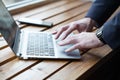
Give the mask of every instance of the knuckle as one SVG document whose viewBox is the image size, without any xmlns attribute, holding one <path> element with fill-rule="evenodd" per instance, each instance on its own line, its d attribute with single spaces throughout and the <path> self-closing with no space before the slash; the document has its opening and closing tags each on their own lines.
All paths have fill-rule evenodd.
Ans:
<svg viewBox="0 0 120 80">
<path fill-rule="evenodd" d="M 64 27 L 66 26 L 62 27 L 63 31 L 66 27 Z"/>
<path fill-rule="evenodd" d="M 74 22 L 71 23 L 72 26 L 76 26 L 77 24 Z"/>
<path fill-rule="evenodd" d="M 59 27 L 58 31 L 62 31 L 66 28 L 64 26 L 60 28 Z"/>
<path fill-rule="evenodd" d="M 64 27 L 63 27 L 58 30 L 60 31 L 64 30 Z"/>
</svg>

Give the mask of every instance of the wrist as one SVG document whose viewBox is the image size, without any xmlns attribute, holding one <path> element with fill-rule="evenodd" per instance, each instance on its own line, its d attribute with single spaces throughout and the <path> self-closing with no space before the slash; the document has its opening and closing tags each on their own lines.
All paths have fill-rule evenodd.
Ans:
<svg viewBox="0 0 120 80">
<path fill-rule="evenodd" d="M 103 32 L 102 28 L 101 28 L 97 30 L 96 35 L 99 40 L 103 43 L 106 44 L 106 43 L 103 38 Z"/>
</svg>

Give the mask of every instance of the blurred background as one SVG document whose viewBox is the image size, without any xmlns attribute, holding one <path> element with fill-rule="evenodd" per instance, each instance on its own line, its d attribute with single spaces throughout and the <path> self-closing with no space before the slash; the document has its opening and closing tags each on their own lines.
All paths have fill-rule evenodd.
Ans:
<svg viewBox="0 0 120 80">
<path fill-rule="evenodd" d="M 10 5 L 16 3 L 26 1 L 24 2 L 29 1 L 36 1 L 34 0 L 4 0 L 2 1 L 6 4 L 4 5 Z M 95 1 L 93 0 L 88 0 L 91 1 Z M 44 0 L 41 0 L 42 1 Z M 39 1 L 40 1 L 40 0 L 39 0 Z"/>
<path fill-rule="evenodd" d="M 26 1 L 26 0 L 3 0 L 3 1 L 6 5 L 10 5 L 10 4 L 17 3 L 17 2 Z M 28 0 L 27 0 L 28 1 Z"/>
</svg>

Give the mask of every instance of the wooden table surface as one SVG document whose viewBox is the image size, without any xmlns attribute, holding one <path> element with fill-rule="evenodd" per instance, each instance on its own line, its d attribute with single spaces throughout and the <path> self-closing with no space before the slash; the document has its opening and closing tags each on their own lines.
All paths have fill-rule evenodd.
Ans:
<svg viewBox="0 0 120 80">
<path fill-rule="evenodd" d="M 0 36 L 0 80 L 74 80 L 76 79 L 83 80 L 88 76 L 93 73 L 94 70 L 98 68 L 96 67 L 101 64 L 98 63 L 112 50 L 106 45 L 102 47 L 98 48 L 96 48 L 92 49 L 87 52 L 83 54 L 81 51 L 82 58 L 79 60 L 52 60 L 48 59 L 30 60 L 21 60 L 15 56 L 15 55 L 8 45 L 7 44 L 1 35 Z M 44 6 L 42 6 L 29 10 L 23 12 L 18 14 L 13 15 L 14 18 L 17 19 L 21 17 L 28 17 L 40 20 L 41 19 L 46 20 L 44 21 L 49 21 L 54 23 L 54 27 L 50 28 L 40 27 L 29 25 L 22 25 L 20 26 L 21 30 L 38 31 L 46 31 L 51 32 L 59 27 L 60 27 L 73 21 L 78 20 L 84 17 L 89 8 L 91 4 L 91 2 L 90 1 L 78 0 L 59 0 L 59 1 L 48 4 Z"/>
</svg>

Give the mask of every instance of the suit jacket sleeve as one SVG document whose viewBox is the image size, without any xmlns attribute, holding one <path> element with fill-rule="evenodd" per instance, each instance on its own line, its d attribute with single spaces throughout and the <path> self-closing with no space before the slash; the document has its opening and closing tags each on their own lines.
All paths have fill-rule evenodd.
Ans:
<svg viewBox="0 0 120 80">
<path fill-rule="evenodd" d="M 103 34 L 102 36 L 105 42 L 113 49 L 120 47 L 120 12 L 110 20 L 106 22 L 106 21 L 119 6 L 120 4 L 120 0 L 96 0 L 92 5 L 86 16 L 87 17 L 89 17 L 93 19 L 97 22 L 97 26 L 100 27 L 103 25 Z"/>
<path fill-rule="evenodd" d="M 115 17 L 108 21 L 103 25 L 103 35 L 102 36 L 104 40 L 112 49 L 116 49 L 116 48 L 120 47 L 120 11 Z"/>
<path fill-rule="evenodd" d="M 100 27 L 105 23 L 105 22 L 112 14 L 119 6 L 120 2 L 120 0 L 95 0 L 92 5 L 87 14 L 86 17 L 90 17 L 91 18 L 97 22 L 97 26 Z"/>
</svg>

